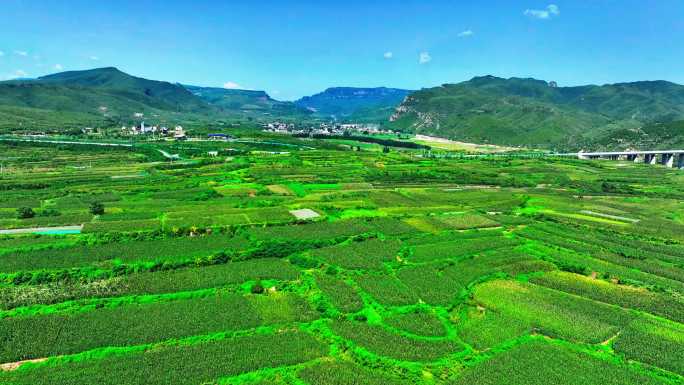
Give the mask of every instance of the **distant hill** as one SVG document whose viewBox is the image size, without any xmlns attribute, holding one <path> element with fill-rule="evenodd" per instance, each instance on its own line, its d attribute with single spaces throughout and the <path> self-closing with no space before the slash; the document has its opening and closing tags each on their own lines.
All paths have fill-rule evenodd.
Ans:
<svg viewBox="0 0 684 385">
<path fill-rule="evenodd" d="M 617 143 L 620 135 L 657 122 L 668 122 L 684 119 L 684 86 L 664 81 L 646 81 L 599 86 L 557 87 L 552 83 L 540 80 L 516 78 L 504 79 L 491 76 L 484 76 L 460 83 L 420 90 L 408 96 L 391 117 L 391 126 L 398 129 L 474 142 L 537 147 L 580 148 L 608 142 Z"/>
<path fill-rule="evenodd" d="M 39 130 L 57 128 L 63 129 L 84 127 L 84 125 L 97 126 L 112 126 L 133 121 L 134 114 L 143 113 L 146 120 L 176 122 L 187 119 L 191 116 L 214 114 L 214 109 L 183 87 L 167 82 L 149 80 L 132 76 L 110 67 L 90 70 L 64 72 L 35 79 L 0 82 L 0 115 L 4 118 L 0 125 L 0 129 L 10 130 L 19 129 Z"/>
<path fill-rule="evenodd" d="M 262 91 L 238 90 L 189 86 L 162 81 L 158 81 L 132 76 L 112 67 L 87 70 L 62 72 L 34 79 L 17 79 L 0 83 L 0 130 L 5 131 L 21 130 L 25 131 L 42 130 L 60 131 L 87 127 L 114 127 L 139 121 L 143 119 L 148 123 L 204 125 L 219 122 L 224 119 L 235 120 L 246 118 L 257 121 L 274 119 L 300 119 L 310 116 L 311 112 L 290 102 L 275 101 Z"/>
<path fill-rule="evenodd" d="M 129 75 L 113 67 L 108 67 L 90 70 L 63 72 L 38 78 L 37 83 L 44 84 L 60 85 L 76 89 L 80 88 L 98 90 L 116 96 L 130 99 L 161 110 L 192 111 L 206 112 L 208 106 L 180 85 L 162 81 L 150 80 Z"/>
<path fill-rule="evenodd" d="M 374 88 L 333 87 L 312 96 L 307 96 L 295 101 L 297 105 L 310 110 L 317 116 L 342 120 L 369 121 L 369 122 L 384 121 L 391 115 L 395 107 L 412 91 L 401 89 L 380 87 Z"/>
<path fill-rule="evenodd" d="M 265 116 L 269 115 L 277 117 L 305 117 L 312 113 L 306 109 L 298 106 L 291 102 L 278 101 L 271 98 L 265 91 L 260 91 L 207 87 L 203 87 L 188 85 L 183 86 L 202 100 L 215 107 L 221 112 L 227 114 L 248 115 L 246 116 L 259 115 Z"/>
</svg>

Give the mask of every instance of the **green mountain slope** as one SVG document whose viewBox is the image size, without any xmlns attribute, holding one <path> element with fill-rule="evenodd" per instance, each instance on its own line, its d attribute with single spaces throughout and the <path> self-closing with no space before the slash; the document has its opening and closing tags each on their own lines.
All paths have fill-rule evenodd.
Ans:
<svg viewBox="0 0 684 385">
<path fill-rule="evenodd" d="M 109 67 L 90 70 L 64 72 L 46 76 L 37 79 L 38 83 L 48 85 L 61 85 L 76 89 L 98 90 L 119 98 L 126 98 L 159 109 L 192 112 L 206 112 L 208 108 L 205 104 L 186 89 L 180 85 L 167 82 L 150 80 L 129 75 L 113 67 Z"/>
<path fill-rule="evenodd" d="M 376 88 L 331 87 L 322 92 L 311 96 L 306 96 L 294 102 L 298 105 L 310 110 L 317 116 L 342 120 L 373 122 L 385 121 L 391 115 L 395 107 L 412 91 L 400 89 L 380 87 Z"/>
<path fill-rule="evenodd" d="M 291 118 L 298 117 L 305 117 L 311 114 L 311 112 L 291 102 L 278 101 L 270 97 L 266 92 L 262 91 L 231 89 L 208 87 L 203 87 L 188 85 L 184 85 L 192 94 L 216 108 L 222 113 L 226 114 L 251 116 Z"/>
<path fill-rule="evenodd" d="M 138 78 L 124 73 L 114 68 L 101 68 L 91 70 L 66 72 L 47 76 L 36 79 L 0 82 L 0 116 L 5 117 L 0 124 L 0 130 L 35 130 L 80 128 L 84 126 L 112 127 L 133 122 L 135 114 L 142 113 L 148 122 L 167 122 L 171 124 L 195 119 L 200 116 L 209 116 L 215 114 L 215 109 L 181 86 L 171 83 Z"/>
<path fill-rule="evenodd" d="M 640 127 L 628 129 L 621 129 L 611 132 L 606 135 L 597 138 L 596 143 L 600 148 L 615 149 L 641 148 L 658 149 L 679 149 L 684 148 L 684 120 L 677 120 L 679 121 L 650 123 Z"/>
<path fill-rule="evenodd" d="M 538 147 L 575 149 L 609 142 L 608 138 L 637 129 L 647 124 L 684 119 L 684 86 L 662 81 L 626 83 L 600 86 L 558 87 L 541 80 L 516 78 L 504 79 L 486 75 L 461 83 L 426 89 L 412 93 L 397 109 L 390 119 L 390 127 L 420 133 L 425 133 L 467 141 Z"/>
</svg>

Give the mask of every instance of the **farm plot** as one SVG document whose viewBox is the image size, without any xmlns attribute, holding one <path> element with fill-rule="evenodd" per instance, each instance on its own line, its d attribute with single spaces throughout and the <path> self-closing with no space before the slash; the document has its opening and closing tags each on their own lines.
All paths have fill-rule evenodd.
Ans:
<svg viewBox="0 0 684 385">
<path fill-rule="evenodd" d="M 312 255 L 321 259 L 327 263 L 347 269 L 360 269 L 379 270 L 383 268 L 383 264 L 387 262 L 392 262 L 396 257 L 401 248 L 401 242 L 394 240 L 385 241 L 377 239 L 372 239 L 359 242 L 351 242 L 320 249 L 311 252 Z"/>
<path fill-rule="evenodd" d="M 385 385 L 389 384 L 404 385 L 411 384 L 408 380 L 402 379 L 382 372 L 378 370 L 372 370 L 353 363 L 341 361 L 333 361 L 331 362 L 323 362 L 314 366 L 306 368 L 299 372 L 297 375 L 309 385 L 345 385 L 352 384 L 375 385 Z"/>
<path fill-rule="evenodd" d="M 479 330 L 485 330 L 484 334 L 488 334 L 488 329 L 507 337 L 516 334 L 501 329 L 504 320 L 510 320 L 510 324 L 516 327 L 516 332 L 520 331 L 519 325 L 526 325 L 527 331 L 534 331 L 546 335 L 586 343 L 599 343 L 613 337 L 636 317 L 627 311 L 587 299 L 578 297 L 528 284 L 510 281 L 497 280 L 484 283 L 475 288 L 473 294 L 473 302 L 484 309 L 484 315 L 466 321 L 461 329 L 461 334 L 467 343 L 472 335 L 477 339 L 480 334 Z"/>
<path fill-rule="evenodd" d="M 248 246 L 248 242 L 244 238 L 218 234 L 209 236 L 197 237 L 169 238 L 146 241 L 131 241 L 123 244 L 114 242 L 110 243 L 90 245 L 12 253 L 0 256 L 0 272 L 30 271 L 44 269 L 59 269 L 100 264 L 108 261 L 112 262 L 167 261 L 193 260 L 195 257 L 206 256 L 222 251 L 240 250 Z"/>
<path fill-rule="evenodd" d="M 159 294 L 206 289 L 241 283 L 250 280 L 274 279 L 284 281 L 291 281 L 299 278 L 299 271 L 285 260 L 269 258 L 258 259 L 219 265 L 143 273 L 138 273 L 90 282 L 59 282 L 41 285 L 12 285 L 0 286 L 0 309 L 11 309 L 16 307 L 40 304 L 50 304 L 72 300 L 130 295 Z"/>
<path fill-rule="evenodd" d="M 102 221 L 85 223 L 83 229 L 83 233 L 95 233 L 118 232 L 137 232 L 161 230 L 161 223 L 159 219 L 143 219 L 139 220 L 108 221 Z"/>
<path fill-rule="evenodd" d="M 282 226 L 277 226 L 252 229 L 248 232 L 250 236 L 256 240 L 274 240 L 297 241 L 312 241 L 329 240 L 344 237 L 349 237 L 362 234 L 372 230 L 365 222 L 353 219 L 351 220 L 332 222 L 317 222 L 309 224 Z"/>
<path fill-rule="evenodd" d="M 393 333 L 380 326 L 372 326 L 366 323 L 347 321 L 336 321 L 332 327 L 334 332 L 343 337 L 353 342 L 352 346 L 356 345 L 374 354 L 406 361 L 433 361 L 463 351 L 464 347 L 461 343 L 448 339 L 422 339 L 403 336 Z"/>
<path fill-rule="evenodd" d="M 684 351 L 681 347 L 684 343 L 684 325 L 656 320 L 637 319 L 631 323 L 616 339 L 613 345 L 616 352 L 624 355 L 627 359 L 643 362 L 684 376 Z"/>
<path fill-rule="evenodd" d="M 564 270 L 586 274 L 594 272 L 601 276 L 611 277 L 609 278 L 644 286 L 651 286 L 659 290 L 670 291 L 680 293 L 684 293 L 684 284 L 680 282 L 616 264 L 568 250 L 551 247 L 538 243 L 524 245 L 526 251 L 551 261 Z"/>
<path fill-rule="evenodd" d="M 425 302 L 435 305 L 448 305 L 470 285 L 483 278 L 498 276 L 553 270 L 554 266 L 548 262 L 540 261 L 531 256 L 521 252 L 505 250 L 498 250 L 455 262 L 440 262 L 424 265 L 403 267 L 397 272 L 397 276 L 406 286 L 411 288 Z"/>
<path fill-rule="evenodd" d="M 36 250 L 40 249 L 66 247 L 74 245 L 77 241 L 77 237 L 59 236 L 35 235 L 22 235 L 18 236 L 12 236 L 0 237 L 0 255 L 7 254 L 12 252 Z"/>
<path fill-rule="evenodd" d="M 462 257 L 480 252 L 505 248 L 512 248 L 520 244 L 518 240 L 501 237 L 489 237 L 491 238 L 475 239 L 468 242 L 454 241 L 450 241 L 431 244 L 423 244 L 415 247 L 409 257 L 410 261 L 415 263 L 428 262 Z"/>
<path fill-rule="evenodd" d="M 394 218 L 386 217 L 379 218 L 375 218 L 367 223 L 376 231 L 386 236 L 403 236 L 418 232 L 415 228 L 398 219 Z"/>
<path fill-rule="evenodd" d="M 566 292 L 606 303 L 614 304 L 626 308 L 639 310 L 667 318 L 680 323 L 684 322 L 684 300 L 672 295 L 648 291 L 647 289 L 615 284 L 610 282 L 566 272 L 550 272 L 540 276 L 533 277 L 530 281 L 538 285 Z"/>
<path fill-rule="evenodd" d="M 415 310 L 410 312 L 394 314 L 385 319 L 385 323 L 390 326 L 409 333 L 420 336 L 433 337 L 442 337 L 446 336 L 446 330 L 443 321 L 434 313 L 422 310 Z"/>
<path fill-rule="evenodd" d="M 435 218 L 442 223 L 448 228 L 459 230 L 478 228 L 497 227 L 501 225 L 493 220 L 483 216 L 470 214 L 462 214 L 458 215 L 444 215 Z"/>
<path fill-rule="evenodd" d="M 504 233 L 497 230 L 475 230 L 471 231 L 456 232 L 452 231 L 442 232 L 438 234 L 425 234 L 427 233 L 413 235 L 405 240 L 408 245 L 415 246 L 429 244 L 435 244 L 453 241 L 459 241 L 468 242 L 472 240 L 483 238 L 502 237 Z"/>
<path fill-rule="evenodd" d="M 376 301 L 385 306 L 395 306 L 410 305 L 418 302 L 418 298 L 416 294 L 395 277 L 387 275 L 369 274 L 365 274 L 355 277 L 354 279 L 362 289 L 373 297 Z"/>
<path fill-rule="evenodd" d="M 638 269 L 645 272 L 666 278 L 679 281 L 684 283 L 684 269 L 672 264 L 664 262 L 657 258 L 647 258 L 644 252 L 625 246 L 614 246 L 610 247 L 610 243 L 592 240 L 593 241 L 584 240 L 568 235 L 555 234 L 535 228 L 526 228 L 521 231 L 520 234 L 531 239 L 557 246 L 580 253 L 617 265 L 623 266 L 632 269 Z"/>
<path fill-rule="evenodd" d="M 563 345 L 549 343 L 539 340 L 534 340 L 515 347 L 467 369 L 457 379 L 446 383 L 450 385 L 494 385 L 517 384 L 556 384 L 579 385 L 614 385 L 633 384 L 654 385 L 667 383 L 644 373 L 640 373 L 625 367 L 619 366 L 609 361 L 591 357 L 590 355 L 576 351 Z"/>
<path fill-rule="evenodd" d="M 316 277 L 316 282 L 323 293 L 332 303 L 338 310 L 344 313 L 352 313 L 361 310 L 364 306 L 362 298 L 356 293 L 355 289 L 341 279 L 325 274 L 318 274 Z"/>
<path fill-rule="evenodd" d="M 223 377 L 232 376 L 265 368 L 293 365 L 309 361 L 324 356 L 327 352 L 327 346 L 310 335 L 296 330 L 286 330 L 268 334 L 258 334 L 241 337 L 201 341 L 190 344 L 185 343 L 165 345 L 144 350 L 133 350 L 91 359 L 69 361 L 56 359 L 51 362 L 27 367 L 11 372 L 0 372 L 0 382 L 21 385 L 65 385 L 78 383 L 87 384 L 118 385 L 159 385 L 172 383 L 182 385 L 194 385 L 198 383 L 214 382 Z"/>
<path fill-rule="evenodd" d="M 101 347 L 139 345 L 173 339 L 233 330 L 249 329 L 265 324 L 311 321 L 317 317 L 304 301 L 292 295 L 286 294 L 270 295 L 266 297 L 217 294 L 206 297 L 185 299 L 163 302 L 121 304 L 113 307 L 107 306 L 76 313 L 58 313 L 36 316 L 0 318 L 0 363 L 47 357 L 53 355 L 71 354 Z"/>
</svg>

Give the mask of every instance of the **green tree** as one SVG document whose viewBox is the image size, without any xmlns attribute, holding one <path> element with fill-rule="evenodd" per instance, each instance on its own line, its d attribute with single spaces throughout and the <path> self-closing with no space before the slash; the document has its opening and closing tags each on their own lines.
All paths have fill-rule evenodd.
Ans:
<svg viewBox="0 0 684 385">
<path fill-rule="evenodd" d="M 258 281 L 252 285 L 251 290 L 250 290 L 252 294 L 260 294 L 264 293 L 265 289 L 262 284 L 261 281 Z"/>
<path fill-rule="evenodd" d="M 28 207 L 21 207 L 17 209 L 17 217 L 20 219 L 25 219 L 32 218 L 36 215 L 32 208 Z"/>
<path fill-rule="evenodd" d="M 89 209 L 90 213 L 94 215 L 100 215 L 104 214 L 105 210 L 104 204 L 100 202 L 92 202 Z"/>
</svg>

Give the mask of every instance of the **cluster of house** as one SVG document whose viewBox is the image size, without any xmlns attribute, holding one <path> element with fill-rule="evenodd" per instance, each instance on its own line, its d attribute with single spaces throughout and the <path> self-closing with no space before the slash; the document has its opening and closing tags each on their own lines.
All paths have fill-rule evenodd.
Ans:
<svg viewBox="0 0 684 385">
<path fill-rule="evenodd" d="M 172 137 L 177 140 L 186 140 L 186 135 L 185 131 L 182 126 L 179 125 L 172 129 L 164 126 L 155 126 L 157 125 L 149 126 L 145 125 L 144 121 L 139 124 L 130 127 L 122 126 L 121 130 L 124 135 L 157 135 L 165 137 Z"/>
<path fill-rule="evenodd" d="M 295 125 L 292 123 L 288 123 L 275 122 L 271 123 L 268 123 L 263 126 L 266 132 L 267 131 L 272 132 L 285 133 L 293 131 L 295 129 Z"/>
<path fill-rule="evenodd" d="M 352 133 L 362 134 L 366 135 L 373 134 L 395 134 L 394 131 L 381 129 L 378 124 L 356 123 L 350 124 L 328 123 L 320 123 L 318 126 L 312 125 L 301 127 L 296 126 L 292 123 L 273 122 L 263 125 L 264 131 L 268 132 L 292 134 L 330 135 L 342 135 Z"/>
</svg>

